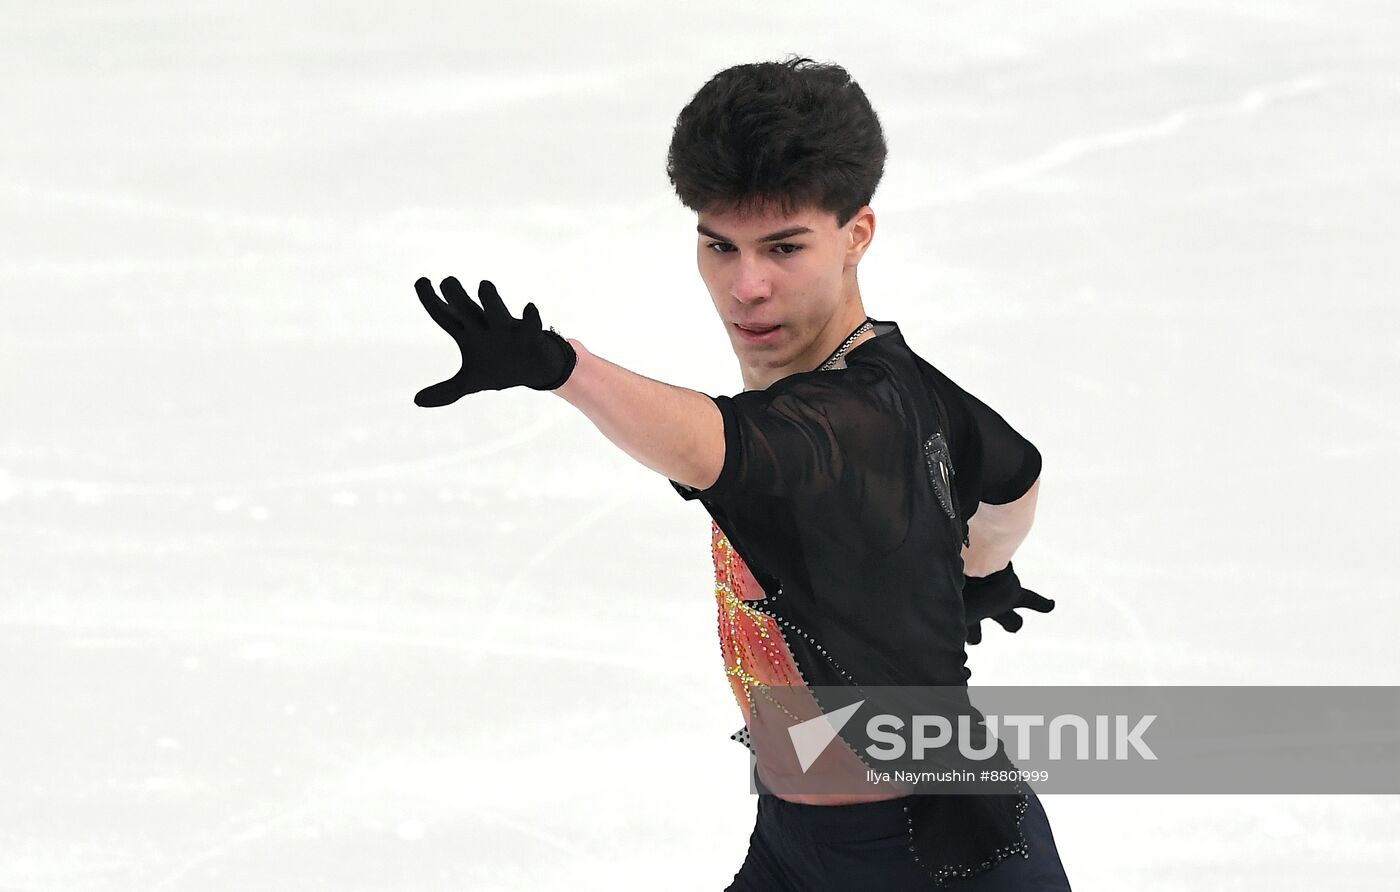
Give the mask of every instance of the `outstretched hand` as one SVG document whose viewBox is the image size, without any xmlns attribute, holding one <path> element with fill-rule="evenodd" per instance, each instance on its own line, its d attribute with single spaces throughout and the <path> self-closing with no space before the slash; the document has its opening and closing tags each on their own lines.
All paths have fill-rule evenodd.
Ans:
<svg viewBox="0 0 1400 892">
<path fill-rule="evenodd" d="M 551 328 L 544 331 L 536 305 L 527 302 L 520 319 L 513 317 L 490 280 L 481 280 L 478 291 L 480 305 L 474 302 L 454 276 L 441 281 L 442 297 L 437 296 L 430 280 L 423 276 L 414 283 L 418 297 L 431 318 L 454 339 L 461 353 L 461 368 L 448 379 L 420 390 L 413 400 L 419 407 L 437 407 L 451 404 L 466 395 L 484 390 L 501 390 L 522 385 L 538 390 L 553 390 L 566 382 L 577 361 L 577 354 L 569 342 Z"/>
<path fill-rule="evenodd" d="M 978 644 L 982 639 L 980 621 L 986 618 L 994 620 L 1008 632 L 1015 633 L 1023 624 L 1023 617 L 1014 611 L 1021 608 L 1048 614 L 1055 605 L 1054 600 L 1046 598 L 1031 590 L 1022 587 L 1009 562 L 1006 567 L 985 577 L 966 577 L 963 596 L 967 626 L 966 640 L 968 644 Z"/>
</svg>

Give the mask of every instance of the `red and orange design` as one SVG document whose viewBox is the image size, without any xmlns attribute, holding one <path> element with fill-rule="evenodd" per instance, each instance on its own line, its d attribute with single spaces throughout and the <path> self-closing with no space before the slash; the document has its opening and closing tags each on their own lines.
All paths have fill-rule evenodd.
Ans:
<svg viewBox="0 0 1400 892">
<path fill-rule="evenodd" d="M 748 567 L 716 523 L 712 519 L 712 552 L 715 570 L 715 591 L 720 644 L 727 675 L 736 700 L 747 721 L 753 710 L 753 690 L 774 687 L 796 687 L 804 682 L 775 619 L 749 606 L 746 602 L 765 598 L 766 594 Z"/>
</svg>

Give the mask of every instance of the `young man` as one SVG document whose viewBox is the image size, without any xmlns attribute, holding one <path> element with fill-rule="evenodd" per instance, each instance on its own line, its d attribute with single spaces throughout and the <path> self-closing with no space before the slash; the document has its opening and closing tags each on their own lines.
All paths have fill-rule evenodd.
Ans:
<svg viewBox="0 0 1400 892">
<path fill-rule="evenodd" d="M 879 122 L 863 92 L 841 68 L 798 60 L 735 66 L 714 76 L 678 115 L 667 169 L 680 200 L 697 213 L 698 267 L 740 366 L 744 392 L 718 398 L 637 375 L 544 328 L 533 302 L 513 318 L 490 282 L 481 281 L 478 307 L 452 277 L 442 282 L 442 301 L 425 278 L 415 283 L 421 302 L 462 349 L 462 370 L 414 398 L 422 406 L 442 406 L 475 391 L 522 386 L 554 392 L 585 413 L 604 435 L 642 464 L 664 475 L 683 499 L 700 501 L 709 512 L 722 655 L 747 727 L 734 735 L 743 743 L 776 691 L 847 685 L 966 687 L 966 644 L 980 640 L 980 619 L 991 617 L 1013 632 L 1022 624 L 1016 607 L 1047 611 L 1054 604 L 1021 587 L 1009 562 L 1032 522 L 1042 457 L 996 413 L 911 351 L 895 322 L 867 317 L 856 278 L 857 265 L 873 239 L 876 219 L 869 203 L 883 172 L 886 150 Z M 1030 790 L 1002 795 L 909 795 L 881 786 L 841 793 L 796 791 L 792 766 L 757 751 L 758 810 L 748 854 L 729 890 L 924 889 L 942 886 L 973 890 L 1064 890 L 1069 889 L 1040 800 Z M 863 766 L 851 749 L 831 746 L 820 760 L 834 776 L 855 777 Z"/>
</svg>

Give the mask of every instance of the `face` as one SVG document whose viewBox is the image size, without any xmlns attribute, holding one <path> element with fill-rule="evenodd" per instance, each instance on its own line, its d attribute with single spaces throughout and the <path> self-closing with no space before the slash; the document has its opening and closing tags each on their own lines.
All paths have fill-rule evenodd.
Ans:
<svg viewBox="0 0 1400 892">
<path fill-rule="evenodd" d="M 749 383 L 759 386 L 793 372 L 809 370 L 826 357 L 865 316 L 856 281 L 856 266 L 873 234 L 873 211 L 867 206 L 840 228 L 833 213 L 817 209 L 804 210 L 787 217 L 769 211 L 741 215 L 731 212 L 698 214 L 697 267 Z M 756 329 L 773 328 L 764 334 L 746 332 L 740 326 Z"/>
</svg>

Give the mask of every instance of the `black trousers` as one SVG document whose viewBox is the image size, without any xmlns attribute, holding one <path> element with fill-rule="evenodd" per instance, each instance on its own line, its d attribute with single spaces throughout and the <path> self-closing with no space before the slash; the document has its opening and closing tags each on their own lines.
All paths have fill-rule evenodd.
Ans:
<svg viewBox="0 0 1400 892">
<path fill-rule="evenodd" d="M 874 888 L 886 892 L 937 889 L 927 869 L 915 862 L 908 846 L 904 798 L 846 805 L 807 805 L 788 802 L 769 793 L 759 793 L 756 820 L 745 860 L 725 892 L 852 892 Z M 1070 886 L 1055 845 L 1048 819 L 1038 797 L 1033 793 L 1020 827 L 1029 844 L 1029 857 L 1011 856 L 978 876 L 951 879 L 947 888 L 961 892 L 1070 892 Z"/>
</svg>

